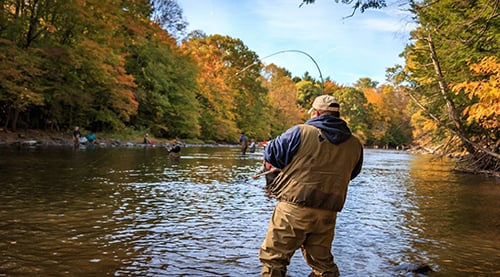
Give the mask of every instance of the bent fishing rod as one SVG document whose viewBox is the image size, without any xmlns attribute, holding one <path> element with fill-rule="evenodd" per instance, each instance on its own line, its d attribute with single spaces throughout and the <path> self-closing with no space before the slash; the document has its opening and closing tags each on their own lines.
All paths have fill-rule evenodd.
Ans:
<svg viewBox="0 0 500 277">
<path fill-rule="evenodd" d="M 280 54 L 288 52 L 292 52 L 304 54 L 305 55 L 311 59 L 315 65 L 319 73 L 319 77 L 321 82 L 321 88 L 324 95 L 324 82 L 321 70 L 318 64 L 311 55 L 306 52 L 301 50 L 289 49 L 287 50 L 283 50 L 275 52 L 269 55 L 262 58 L 261 59 L 261 60 Z M 245 67 L 236 73 L 235 76 L 236 76 L 245 71 L 257 63 L 255 62 Z"/>
</svg>

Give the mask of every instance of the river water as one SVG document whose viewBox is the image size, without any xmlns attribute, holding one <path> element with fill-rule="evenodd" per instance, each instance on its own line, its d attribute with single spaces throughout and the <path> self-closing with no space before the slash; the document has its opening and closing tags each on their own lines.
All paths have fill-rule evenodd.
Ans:
<svg viewBox="0 0 500 277">
<path fill-rule="evenodd" d="M 237 147 L 216 147 L 185 147 L 180 161 L 169 161 L 165 149 L 158 147 L 76 149 L 62 148 L 0 148 L 0 276 L 259 276 L 261 266 L 257 257 L 275 201 L 265 195 L 263 178 L 255 180 L 250 177 L 260 168 L 262 152 L 242 156 Z M 366 149 L 363 173 L 351 182 L 345 208 L 338 216 L 333 252 L 342 276 L 418 276 L 405 269 L 418 263 L 432 267 L 429 276 L 500 276 L 500 181 L 495 179 L 449 172 L 450 164 L 442 160 L 432 160 L 427 156 L 417 156 L 401 151 Z M 292 277 L 308 276 L 310 270 L 297 251 L 287 272 Z"/>
</svg>

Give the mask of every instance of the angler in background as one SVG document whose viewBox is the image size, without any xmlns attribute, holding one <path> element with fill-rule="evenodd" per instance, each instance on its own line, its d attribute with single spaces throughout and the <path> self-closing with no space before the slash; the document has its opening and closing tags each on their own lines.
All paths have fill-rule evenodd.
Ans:
<svg viewBox="0 0 500 277">
<path fill-rule="evenodd" d="M 176 140 L 174 140 L 172 141 L 172 145 L 171 147 L 167 146 L 166 149 L 167 149 L 169 154 L 169 158 L 173 160 L 177 160 L 180 158 L 181 154 L 181 148 L 178 144 Z"/>
<path fill-rule="evenodd" d="M 148 133 L 147 132 L 144 136 L 143 140 L 143 144 L 149 145 L 154 143 L 150 140 Z"/>
<path fill-rule="evenodd" d="M 245 155 L 248 147 L 248 138 L 244 132 L 242 132 L 240 137 L 239 142 L 241 149 L 242 156 L 243 155 Z"/>
<path fill-rule="evenodd" d="M 251 139 L 251 141 L 249 147 L 250 153 L 254 153 L 256 149 L 256 144 L 254 139 Z"/>
<path fill-rule="evenodd" d="M 79 147 L 80 143 L 81 133 L 78 126 L 76 126 L 72 132 L 74 147 L 77 148 Z"/>
</svg>

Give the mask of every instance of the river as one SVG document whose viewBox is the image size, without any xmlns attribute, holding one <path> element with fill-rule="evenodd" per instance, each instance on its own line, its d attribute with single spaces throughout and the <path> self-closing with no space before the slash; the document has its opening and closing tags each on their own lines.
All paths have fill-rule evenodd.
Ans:
<svg viewBox="0 0 500 277">
<path fill-rule="evenodd" d="M 237 147 L 191 147 L 182 148 L 182 158 L 178 161 L 170 161 L 164 148 L 158 147 L 74 149 L 61 147 L 41 148 L 0 148 L 0 276 L 259 276 L 261 266 L 257 256 L 275 201 L 264 194 L 264 177 L 255 180 L 250 177 L 259 169 L 262 158 L 261 151 L 242 156 Z M 405 270 L 407 265 L 424 264 L 433 270 L 428 276 L 500 276 L 500 183 L 498 179 L 450 172 L 450 162 L 400 151 L 366 149 L 363 172 L 351 182 L 345 207 L 338 217 L 333 252 L 342 276 L 418 276 Z M 292 277 L 307 276 L 311 271 L 297 251 L 287 272 Z"/>
</svg>

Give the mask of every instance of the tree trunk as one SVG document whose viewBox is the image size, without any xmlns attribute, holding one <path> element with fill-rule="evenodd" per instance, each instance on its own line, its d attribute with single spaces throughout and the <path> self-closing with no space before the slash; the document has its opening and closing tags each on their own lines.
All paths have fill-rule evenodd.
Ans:
<svg viewBox="0 0 500 277">
<path fill-rule="evenodd" d="M 11 129 L 14 132 L 18 131 L 17 130 L 17 123 L 19 116 L 19 110 L 15 109 L 14 111 L 14 115 L 12 120 Z"/>
<path fill-rule="evenodd" d="M 10 120 L 12 112 L 12 109 L 9 109 L 7 113 L 7 114 L 4 126 L 4 128 L 3 126 L 4 130 L 7 130 L 9 125 Z"/>
<path fill-rule="evenodd" d="M 457 135 L 458 135 L 467 151 L 472 154 L 476 152 L 475 149 L 468 138 L 464 130 L 463 125 L 459 118 L 458 113 L 456 109 L 452 100 L 448 95 L 447 86 L 445 83 L 438 59 L 432 39 L 431 35 L 429 33 L 427 40 L 430 52 L 431 60 L 432 60 L 437 78 L 440 91 L 441 94 L 446 103 L 448 115 L 455 127 Z"/>
</svg>

